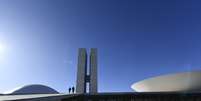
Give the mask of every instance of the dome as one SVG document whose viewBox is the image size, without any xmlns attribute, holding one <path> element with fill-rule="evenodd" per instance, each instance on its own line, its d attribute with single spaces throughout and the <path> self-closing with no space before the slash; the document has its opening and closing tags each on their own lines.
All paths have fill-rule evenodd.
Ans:
<svg viewBox="0 0 201 101">
<path fill-rule="evenodd" d="M 146 79 L 133 84 L 131 87 L 134 91 L 139 92 L 187 92 L 201 92 L 201 71 L 193 71 L 189 72 L 186 72 L 171 74 L 159 76 Z"/>
<path fill-rule="evenodd" d="M 16 89 L 10 91 L 5 93 L 6 94 L 55 94 L 59 93 L 55 90 L 49 87 L 44 85 L 35 84 L 33 85 L 28 85 L 16 88 Z"/>
</svg>

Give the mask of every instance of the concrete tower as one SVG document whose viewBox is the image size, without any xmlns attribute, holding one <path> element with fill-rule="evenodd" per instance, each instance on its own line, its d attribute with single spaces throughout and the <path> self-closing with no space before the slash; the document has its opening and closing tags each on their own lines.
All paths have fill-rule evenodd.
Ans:
<svg viewBox="0 0 201 101">
<path fill-rule="evenodd" d="M 87 69 L 88 71 L 87 64 L 87 60 L 88 60 L 87 56 L 87 52 L 85 48 L 81 48 L 79 49 L 78 62 L 77 76 L 76 93 L 82 94 L 87 93 L 95 93 L 99 92 L 96 90 L 98 90 L 97 85 L 98 87 L 97 82 L 97 49 L 95 48 L 91 48 L 90 54 L 89 69 L 89 74 L 87 74 Z M 89 92 L 87 92 L 87 88 L 89 89 Z M 87 83 L 89 83 L 88 87 L 87 87 Z"/>
<path fill-rule="evenodd" d="M 76 93 L 86 93 L 86 79 L 87 65 L 87 52 L 85 48 L 79 48 L 78 57 L 77 74 Z"/>
<path fill-rule="evenodd" d="M 97 85 L 98 87 L 97 82 L 97 49 L 95 48 L 91 48 L 90 57 L 90 83 L 89 92 L 92 93 L 97 93 Z"/>
</svg>

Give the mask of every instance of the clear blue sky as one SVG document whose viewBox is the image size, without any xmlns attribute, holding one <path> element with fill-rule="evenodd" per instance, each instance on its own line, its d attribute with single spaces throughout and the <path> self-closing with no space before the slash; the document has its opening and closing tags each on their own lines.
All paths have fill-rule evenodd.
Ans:
<svg viewBox="0 0 201 101">
<path fill-rule="evenodd" d="M 83 47 L 87 48 L 94 47 L 98 48 L 99 64 L 98 78 L 99 84 L 99 91 L 103 92 L 132 91 L 130 87 L 134 82 L 151 77 L 169 73 L 173 73 L 201 69 L 201 4 L 200 0 L 0 0 L 0 86 L 0 93 L 22 85 L 37 83 L 47 85 L 61 92 L 66 92 L 69 86 L 75 85 L 77 65 L 77 52 L 78 48 Z"/>
</svg>

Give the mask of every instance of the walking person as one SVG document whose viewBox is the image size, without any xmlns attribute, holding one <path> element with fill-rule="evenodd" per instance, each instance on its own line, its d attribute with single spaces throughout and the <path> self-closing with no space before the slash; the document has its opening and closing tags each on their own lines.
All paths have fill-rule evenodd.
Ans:
<svg viewBox="0 0 201 101">
<path fill-rule="evenodd" d="M 69 91 L 69 95 L 71 92 L 71 87 L 69 87 L 69 90 L 68 88 Z"/>
<path fill-rule="evenodd" d="M 73 85 L 72 90 L 73 95 L 74 94 L 75 88 Z"/>
</svg>

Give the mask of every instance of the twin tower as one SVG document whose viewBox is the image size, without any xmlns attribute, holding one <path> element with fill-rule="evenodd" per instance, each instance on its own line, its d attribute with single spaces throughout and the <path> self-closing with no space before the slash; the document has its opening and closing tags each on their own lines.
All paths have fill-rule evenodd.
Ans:
<svg viewBox="0 0 201 101">
<path fill-rule="evenodd" d="M 90 49 L 89 62 L 88 60 L 87 50 L 84 48 L 79 48 L 78 57 L 78 63 L 77 74 L 76 89 L 76 93 L 82 94 L 87 93 L 91 93 L 93 94 L 98 92 L 97 89 L 98 91 L 97 85 L 98 87 L 97 82 L 97 50 L 96 48 L 92 48 Z M 89 63 L 89 66 L 88 64 Z"/>
</svg>

